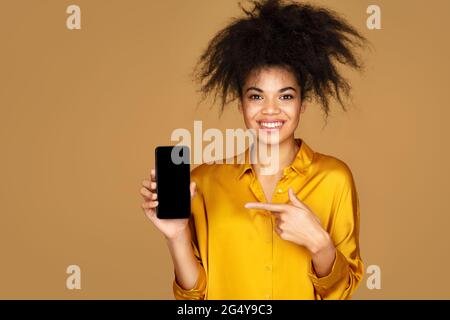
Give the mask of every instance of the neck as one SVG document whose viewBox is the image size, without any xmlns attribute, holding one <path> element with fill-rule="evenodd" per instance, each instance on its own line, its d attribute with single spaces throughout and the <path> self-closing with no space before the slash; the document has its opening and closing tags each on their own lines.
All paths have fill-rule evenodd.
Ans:
<svg viewBox="0 0 450 320">
<path fill-rule="evenodd" d="M 261 162 L 257 155 L 258 160 L 253 166 L 259 176 L 259 172 L 264 168 L 269 167 L 273 168 L 274 167 L 278 168 L 278 172 L 274 173 L 275 174 L 282 172 L 284 168 L 288 167 L 294 160 L 299 150 L 299 147 L 293 135 L 288 139 L 287 139 L 278 145 L 278 157 L 269 157 L 270 161 L 263 164 Z M 268 155 L 272 155 L 272 149 L 276 149 L 270 145 L 266 145 Z M 278 161 L 278 165 L 273 162 Z"/>
</svg>

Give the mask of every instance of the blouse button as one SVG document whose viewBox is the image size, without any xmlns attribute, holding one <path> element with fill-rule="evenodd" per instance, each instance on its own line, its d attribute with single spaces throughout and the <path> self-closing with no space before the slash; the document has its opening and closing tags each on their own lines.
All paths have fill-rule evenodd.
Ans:
<svg viewBox="0 0 450 320">
<path fill-rule="evenodd" d="M 283 193 L 283 189 L 281 188 L 280 187 L 277 191 L 279 192 L 277 193 Z"/>
</svg>

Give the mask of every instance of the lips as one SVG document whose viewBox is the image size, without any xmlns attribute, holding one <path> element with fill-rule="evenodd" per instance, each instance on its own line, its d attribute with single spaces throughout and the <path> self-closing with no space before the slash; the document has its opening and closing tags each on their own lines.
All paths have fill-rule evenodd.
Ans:
<svg viewBox="0 0 450 320">
<path fill-rule="evenodd" d="M 285 120 L 275 119 L 273 120 L 258 120 L 257 122 L 259 126 L 261 129 L 270 130 L 278 130 L 284 125 L 286 121 Z"/>
</svg>

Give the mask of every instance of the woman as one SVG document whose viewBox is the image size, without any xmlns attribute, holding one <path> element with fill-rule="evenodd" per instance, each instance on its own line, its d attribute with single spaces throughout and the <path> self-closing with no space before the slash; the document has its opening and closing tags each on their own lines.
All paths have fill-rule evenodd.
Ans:
<svg viewBox="0 0 450 320">
<path fill-rule="evenodd" d="M 249 162 L 249 148 L 245 154 L 246 163 L 218 164 L 203 164 L 191 172 L 192 219 L 160 220 L 154 215 L 157 203 L 155 173 L 151 170 L 151 179 L 143 181 L 141 193 L 144 198 L 143 208 L 148 217 L 165 236 L 174 265 L 173 291 L 176 299 L 349 299 L 361 280 L 363 268 L 359 247 L 359 202 L 351 172 L 345 163 L 334 157 L 316 152 L 301 139 L 293 136 L 305 107 L 305 100 L 316 98 L 327 116 L 329 109 L 329 99 L 334 97 L 344 107 L 341 94 L 348 95 L 351 87 L 336 69 L 336 62 L 358 69 L 362 67 L 354 52 L 355 46 L 362 46 L 366 40 L 352 27 L 334 12 L 308 5 L 270 0 L 255 2 L 252 11 L 244 10 L 246 17 L 234 21 L 214 37 L 200 58 L 197 73 L 204 95 L 215 92 L 221 96 L 222 110 L 227 103 L 237 99 L 247 128 L 256 130 L 258 142 L 269 148 L 278 150 L 277 171 L 269 175 L 263 173 L 264 165 Z"/>
</svg>

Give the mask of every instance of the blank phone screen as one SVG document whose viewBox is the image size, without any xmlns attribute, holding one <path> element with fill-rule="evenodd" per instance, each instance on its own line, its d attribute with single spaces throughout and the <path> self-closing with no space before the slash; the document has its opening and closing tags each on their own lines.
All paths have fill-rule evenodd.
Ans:
<svg viewBox="0 0 450 320">
<path fill-rule="evenodd" d="M 156 208 L 157 217 L 161 219 L 170 219 L 189 218 L 191 213 L 190 182 L 190 154 L 188 146 L 160 146 L 155 149 L 156 172 L 158 205 Z"/>
</svg>

